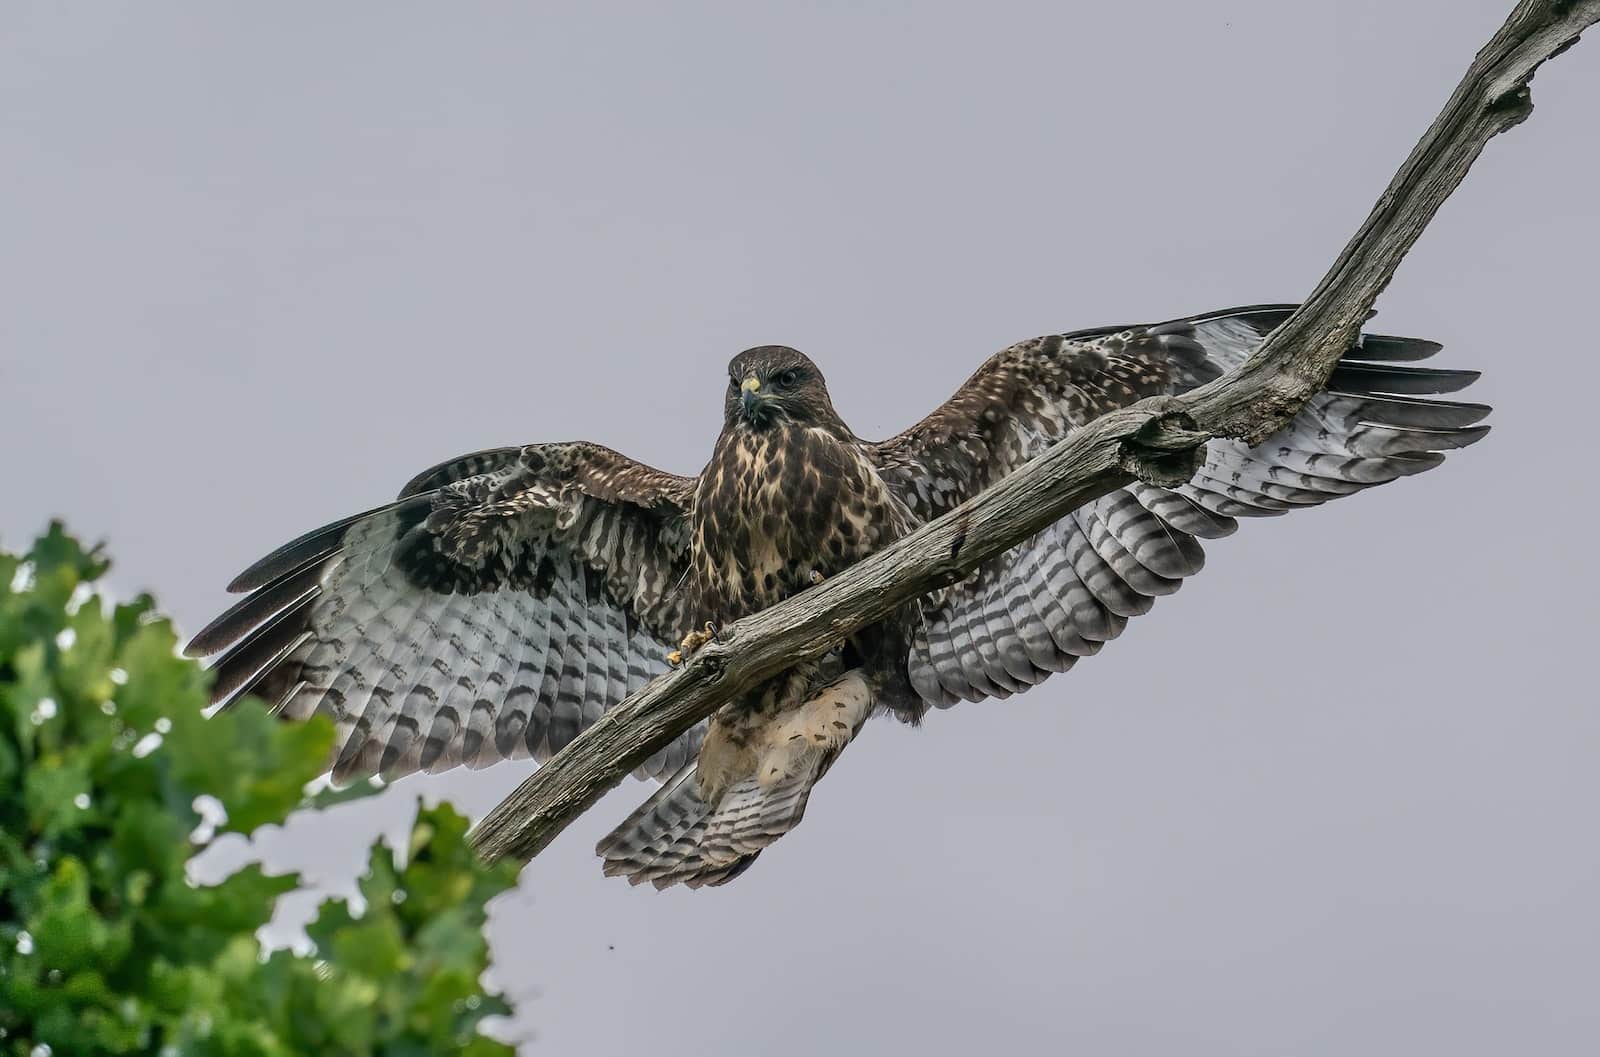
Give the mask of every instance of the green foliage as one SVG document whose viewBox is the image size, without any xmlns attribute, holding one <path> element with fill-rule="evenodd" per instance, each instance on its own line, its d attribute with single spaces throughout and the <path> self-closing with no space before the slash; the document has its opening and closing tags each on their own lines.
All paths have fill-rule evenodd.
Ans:
<svg viewBox="0 0 1600 1057">
<path fill-rule="evenodd" d="M 147 1053 L 164 1057 L 419 1057 L 438 1054 L 509 1055 L 512 1048 L 478 1033 L 483 1018 L 509 1009 L 478 982 L 489 960 L 483 933 L 485 902 L 514 883 L 514 869 L 479 864 L 464 839 L 467 822 L 446 806 L 420 812 L 403 856 L 377 843 L 360 887 L 363 906 L 328 900 L 309 929 L 313 952 L 264 951 L 254 932 L 270 920 L 277 897 L 296 887 L 297 877 L 247 866 L 215 885 L 198 885 L 185 872 L 207 831 L 247 833 L 307 804 L 304 787 L 323 770 L 334 737 L 330 723 L 282 724 L 253 702 L 206 720 L 206 676 L 198 665 L 177 655 L 175 633 L 146 596 L 108 611 L 91 588 L 107 563 L 54 526 L 24 558 L 0 551 L 0 1055 L 78 1057 Z"/>
</svg>

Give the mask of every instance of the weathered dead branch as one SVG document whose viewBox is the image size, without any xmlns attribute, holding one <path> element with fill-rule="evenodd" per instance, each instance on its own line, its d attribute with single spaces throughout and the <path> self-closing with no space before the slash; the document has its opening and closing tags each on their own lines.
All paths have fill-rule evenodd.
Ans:
<svg viewBox="0 0 1600 1057">
<path fill-rule="evenodd" d="M 1404 256 L 1491 138 L 1525 119 L 1533 109 L 1528 84 L 1538 67 L 1573 44 L 1582 30 L 1600 19 L 1600 0 L 1523 0 L 1475 59 L 1442 111 L 1399 170 L 1362 226 L 1303 304 L 1243 365 L 1223 378 L 1182 396 L 1148 400 L 1078 430 L 975 499 L 811 591 L 724 629 L 724 636 L 697 652 L 687 665 L 657 679 L 616 707 L 533 774 L 481 821 L 472 838 L 485 857 L 531 859 L 569 823 L 645 759 L 726 701 L 802 657 L 820 656 L 855 629 L 881 618 L 918 595 L 962 578 L 977 566 L 1096 497 L 1137 478 L 1168 486 L 1184 481 L 1193 470 L 1195 454 L 1209 438 L 1264 439 L 1287 423 L 1326 380 Z"/>
</svg>

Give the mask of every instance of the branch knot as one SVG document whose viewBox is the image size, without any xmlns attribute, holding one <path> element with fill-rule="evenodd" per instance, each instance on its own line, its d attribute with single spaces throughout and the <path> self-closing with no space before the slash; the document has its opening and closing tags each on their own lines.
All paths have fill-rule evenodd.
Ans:
<svg viewBox="0 0 1600 1057">
<path fill-rule="evenodd" d="M 1212 437 L 1200 429 L 1190 415 L 1180 410 L 1159 411 L 1119 443 L 1117 462 L 1120 469 L 1143 482 L 1160 487 L 1175 487 L 1187 482 L 1204 463 L 1206 442 Z"/>
</svg>

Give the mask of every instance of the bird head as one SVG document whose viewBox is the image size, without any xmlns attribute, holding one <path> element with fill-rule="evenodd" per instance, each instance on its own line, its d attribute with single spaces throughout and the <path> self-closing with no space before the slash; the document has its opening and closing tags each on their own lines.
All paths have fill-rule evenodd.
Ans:
<svg viewBox="0 0 1600 1057">
<path fill-rule="evenodd" d="M 725 403 L 725 423 L 730 428 L 763 429 L 781 421 L 801 425 L 841 425 L 834 410 L 821 372 L 809 358 L 795 349 L 783 346 L 761 346 L 741 352 L 729 363 L 729 381 Z"/>
</svg>

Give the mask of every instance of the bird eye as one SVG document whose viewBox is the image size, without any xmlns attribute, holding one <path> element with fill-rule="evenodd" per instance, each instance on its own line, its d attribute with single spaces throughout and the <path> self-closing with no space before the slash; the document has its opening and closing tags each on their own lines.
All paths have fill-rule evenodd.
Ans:
<svg viewBox="0 0 1600 1057">
<path fill-rule="evenodd" d="M 797 369 L 787 369 L 780 372 L 775 376 L 774 381 L 779 385 L 785 387 L 792 387 L 799 381 L 800 373 Z"/>
</svg>

